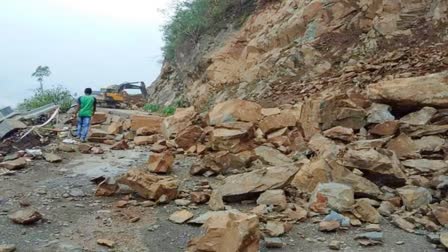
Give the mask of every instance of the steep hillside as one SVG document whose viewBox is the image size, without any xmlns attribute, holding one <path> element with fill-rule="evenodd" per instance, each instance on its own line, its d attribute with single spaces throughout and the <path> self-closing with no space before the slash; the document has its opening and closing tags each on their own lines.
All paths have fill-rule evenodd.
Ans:
<svg viewBox="0 0 448 252">
<path fill-rule="evenodd" d="M 213 38 L 205 36 L 197 43 L 179 48 L 174 60 L 165 62 L 158 78 L 149 89 L 151 103 L 169 104 L 181 99 L 203 110 L 218 102 L 235 97 L 258 101 L 267 106 L 288 103 L 295 103 L 312 94 L 333 88 L 344 90 L 351 88 L 363 88 L 367 84 L 390 78 L 413 76 L 448 68 L 447 56 L 448 40 L 448 2 L 444 0 L 286 0 L 282 1 L 268 1 L 264 4 L 259 3 L 256 9 L 238 30 L 230 25 Z"/>
</svg>

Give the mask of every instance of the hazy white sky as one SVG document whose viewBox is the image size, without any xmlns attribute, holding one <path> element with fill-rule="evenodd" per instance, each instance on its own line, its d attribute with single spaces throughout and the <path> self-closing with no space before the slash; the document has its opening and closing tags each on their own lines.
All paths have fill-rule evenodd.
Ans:
<svg viewBox="0 0 448 252">
<path fill-rule="evenodd" d="M 14 105 L 31 94 L 33 89 L 38 87 L 38 82 L 30 76 L 38 65 L 48 65 L 52 72 L 51 77 L 46 80 L 44 86 L 50 86 L 60 84 L 79 94 L 87 87 L 98 89 L 109 84 L 115 84 L 127 81 L 145 81 L 148 86 L 158 75 L 160 68 L 159 62 L 162 58 L 160 49 L 162 45 L 160 27 L 165 21 L 165 16 L 159 12 L 168 6 L 173 0 L 0 0 L 0 106 Z"/>
</svg>

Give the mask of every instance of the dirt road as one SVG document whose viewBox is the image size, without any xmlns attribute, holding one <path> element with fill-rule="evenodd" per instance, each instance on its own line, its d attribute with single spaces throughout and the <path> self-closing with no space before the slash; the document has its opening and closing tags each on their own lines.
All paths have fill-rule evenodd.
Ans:
<svg viewBox="0 0 448 252">
<path fill-rule="evenodd" d="M 18 251 L 162 251 L 184 251 L 189 240 L 200 233 L 200 228 L 186 224 L 180 225 L 168 221 L 168 216 L 180 208 L 173 203 L 157 206 L 150 206 L 130 191 L 123 188 L 115 197 L 94 197 L 96 185 L 89 180 L 96 176 L 114 176 L 122 173 L 131 167 L 143 164 L 147 159 L 148 151 L 144 150 L 111 151 L 101 155 L 64 154 L 64 161 L 59 164 L 50 164 L 44 161 L 34 161 L 31 166 L 11 176 L 0 176 L 0 244 L 15 244 Z M 424 235 L 409 234 L 392 226 L 383 220 L 382 225 L 385 237 L 385 245 L 368 248 L 363 248 L 353 239 L 356 234 L 362 232 L 362 228 L 355 228 L 330 234 L 319 232 L 316 225 L 310 221 L 296 225 L 282 240 L 288 245 L 279 251 L 326 251 L 331 240 L 343 241 L 342 251 L 430 251 L 435 250 L 432 244 L 426 241 Z M 21 204 L 29 204 L 43 214 L 44 220 L 34 225 L 28 226 L 14 224 L 7 218 L 9 214 L 21 208 Z M 187 174 L 193 161 L 191 157 L 177 156 L 174 173 L 182 182 L 181 189 L 193 187 L 194 181 L 201 181 L 202 177 L 192 178 Z M 116 245 L 111 249 L 97 244 L 97 239 L 106 239 L 115 241 Z M 188 207 L 196 216 L 209 210 L 206 206 Z M 231 205 L 231 207 L 243 210 L 253 208 L 255 204 L 246 203 Z M 116 203 L 123 198 L 130 200 L 126 208 L 117 208 Z M 212 178 L 211 183 L 218 183 Z M 267 251 L 263 244 L 262 251 Z"/>
</svg>

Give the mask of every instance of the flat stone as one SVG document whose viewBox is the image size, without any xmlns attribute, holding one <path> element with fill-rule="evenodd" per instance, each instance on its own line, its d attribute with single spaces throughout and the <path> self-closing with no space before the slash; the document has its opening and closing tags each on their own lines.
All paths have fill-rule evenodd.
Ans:
<svg viewBox="0 0 448 252">
<path fill-rule="evenodd" d="M 400 122 L 412 125 L 425 125 L 429 123 L 431 119 L 437 112 L 438 111 L 434 108 L 430 107 L 425 107 L 420 110 L 416 112 L 411 113 L 405 116 L 400 119 Z"/>
<path fill-rule="evenodd" d="M 180 224 L 184 223 L 193 217 L 194 215 L 190 212 L 186 210 L 179 210 L 181 211 L 174 212 L 174 213 L 170 215 L 169 220 L 175 223 Z"/>
<path fill-rule="evenodd" d="M 0 165 L 1 168 L 5 168 L 9 170 L 18 170 L 23 168 L 26 167 L 27 162 L 25 158 L 20 158 L 10 161 L 1 162 Z"/>
<path fill-rule="evenodd" d="M 370 134 L 376 135 L 379 136 L 390 136 L 395 134 L 399 128 L 399 121 L 388 121 L 378 124 L 377 124 L 372 128 L 369 130 Z"/>
<path fill-rule="evenodd" d="M 14 223 L 26 225 L 34 224 L 36 222 L 42 219 L 42 215 L 38 212 L 36 210 L 29 208 L 21 210 L 20 210 L 13 213 L 8 216 Z"/>
<path fill-rule="evenodd" d="M 353 129 L 340 126 L 336 126 L 336 127 L 331 128 L 323 132 L 323 135 L 326 137 L 333 139 L 341 140 L 346 142 L 350 142 L 354 140 L 355 138 L 354 130 Z"/>
<path fill-rule="evenodd" d="M 378 241 L 382 242 L 383 240 L 383 232 L 367 232 L 365 233 L 357 234 L 354 239 L 366 239 L 371 240 Z"/>
<path fill-rule="evenodd" d="M 55 154 L 51 153 L 44 153 L 43 155 L 44 159 L 48 162 L 53 163 L 61 162 L 62 160 L 63 159 L 59 156 Z"/>
<path fill-rule="evenodd" d="M 440 235 L 440 242 L 447 250 L 448 248 L 448 232 L 442 232 Z"/>
<path fill-rule="evenodd" d="M 268 221 L 265 227 L 265 231 L 269 236 L 274 237 L 280 236 L 286 233 L 285 226 L 284 224 L 278 221 Z"/>
<path fill-rule="evenodd" d="M 328 207 L 336 211 L 340 212 L 350 210 L 352 206 L 355 203 L 354 198 L 354 193 L 353 189 L 349 186 L 343 184 L 335 183 L 326 183 L 322 184 L 319 184 L 316 188 L 311 197 L 309 203 L 311 205 L 318 201 L 318 194 L 326 198 L 328 202 Z"/>
<path fill-rule="evenodd" d="M 319 224 L 319 231 L 324 232 L 331 232 L 335 231 L 340 228 L 340 223 L 337 221 L 321 221 Z"/>
<path fill-rule="evenodd" d="M 432 199 L 432 196 L 429 190 L 425 188 L 421 187 L 413 186 L 406 186 L 401 188 L 397 189 L 397 191 L 402 199 L 405 206 L 408 210 L 413 210 L 427 205 L 431 203 Z"/>
<path fill-rule="evenodd" d="M 12 244 L 1 244 L 0 247 L 0 252 L 12 252 L 16 251 L 16 245 Z"/>
<path fill-rule="evenodd" d="M 273 148 L 265 146 L 260 146 L 255 149 L 255 153 L 260 160 L 269 165 L 276 166 L 287 166 L 292 164 L 294 162 L 290 158 L 283 154 L 279 151 Z"/>
<path fill-rule="evenodd" d="M 332 240 L 331 242 L 330 240 L 329 246 L 328 244 L 329 249 L 334 250 L 340 250 L 341 248 L 341 242 L 336 240 Z"/>
<path fill-rule="evenodd" d="M 271 205 L 275 207 L 278 207 L 279 210 L 283 210 L 286 209 L 287 204 L 287 200 L 285 194 L 283 190 L 279 189 L 280 190 L 268 190 L 261 194 L 257 200 L 257 204 Z"/>
<path fill-rule="evenodd" d="M 437 172 L 442 172 L 448 170 L 448 163 L 445 161 L 441 160 L 421 159 L 412 159 L 408 160 L 402 161 L 402 163 L 405 167 L 414 169 L 418 171 L 426 173 Z"/>
<path fill-rule="evenodd" d="M 266 248 L 281 248 L 285 245 L 282 241 L 281 238 L 275 237 L 265 237 L 264 239 Z"/>
<path fill-rule="evenodd" d="M 113 248 L 114 247 L 116 243 L 114 241 L 106 239 L 98 239 L 97 242 L 97 244 L 111 248 Z"/>
</svg>

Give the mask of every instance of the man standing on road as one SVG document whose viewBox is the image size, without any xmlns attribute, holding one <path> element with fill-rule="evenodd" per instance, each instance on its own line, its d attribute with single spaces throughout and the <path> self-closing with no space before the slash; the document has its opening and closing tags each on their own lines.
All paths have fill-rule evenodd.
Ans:
<svg viewBox="0 0 448 252">
<path fill-rule="evenodd" d="M 86 141 L 90 126 L 91 118 L 95 113 L 96 109 L 96 98 L 92 94 L 92 89 L 87 87 L 84 91 L 85 95 L 78 98 L 78 104 L 76 113 L 78 117 L 77 128 L 77 136 L 82 142 Z"/>
</svg>

